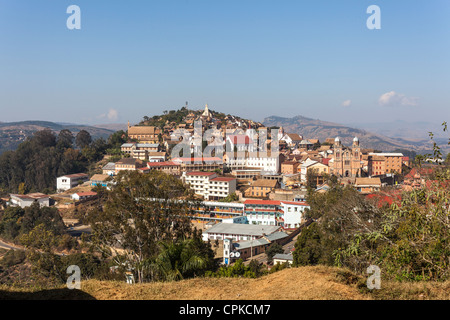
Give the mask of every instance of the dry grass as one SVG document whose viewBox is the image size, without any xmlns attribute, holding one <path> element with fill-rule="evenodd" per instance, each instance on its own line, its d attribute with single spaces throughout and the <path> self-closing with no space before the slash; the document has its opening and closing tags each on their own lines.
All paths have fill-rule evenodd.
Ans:
<svg viewBox="0 0 450 320">
<path fill-rule="evenodd" d="M 167 283 L 152 283 L 129 285 L 124 282 L 90 280 L 81 282 L 81 291 L 62 288 L 54 290 L 37 291 L 22 289 L 17 290 L 0 285 L 0 298 L 19 299 L 72 299 L 123 300 L 368 300 L 375 299 L 420 300 L 426 299 L 441 300 L 450 300 L 450 281 L 442 283 L 429 282 L 425 283 L 405 283 L 382 281 L 381 290 L 369 291 L 365 286 L 365 279 L 354 275 L 346 270 L 322 266 L 290 268 L 257 279 L 237 278 L 199 278 Z"/>
<path fill-rule="evenodd" d="M 123 282 L 86 281 L 82 283 L 82 290 L 97 299 L 104 300 L 206 300 L 339 300 L 352 300 L 369 299 L 367 295 L 360 293 L 356 287 L 352 287 L 339 282 L 336 277 L 333 268 L 323 267 L 303 267 L 286 269 L 276 273 L 256 279 L 238 278 L 200 278 L 168 283 L 153 283 L 130 286 Z"/>
</svg>

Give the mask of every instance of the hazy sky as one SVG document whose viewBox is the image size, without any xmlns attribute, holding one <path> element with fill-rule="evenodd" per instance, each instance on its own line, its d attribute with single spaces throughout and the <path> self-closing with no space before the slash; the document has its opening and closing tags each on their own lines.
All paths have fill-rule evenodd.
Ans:
<svg viewBox="0 0 450 320">
<path fill-rule="evenodd" d="M 199 109 L 208 103 L 211 109 L 258 120 L 271 115 L 290 117 L 299 115 L 342 123 L 390 121 L 400 119 L 411 121 L 450 121 L 450 0 L 413 1 L 409 0 L 331 0 L 327 1 L 315 0 L 158 0 L 88 0 L 0 0 L 0 121 L 39 120 L 93 124 L 98 123 L 137 122 L 145 115 L 150 116 L 181 107 L 188 101 L 190 108 Z M 66 25 L 68 5 L 77 4 L 81 10 L 81 30 L 69 30 Z M 366 11 L 371 4 L 381 7 L 381 30 L 368 30 L 366 22 L 370 15 Z"/>
</svg>

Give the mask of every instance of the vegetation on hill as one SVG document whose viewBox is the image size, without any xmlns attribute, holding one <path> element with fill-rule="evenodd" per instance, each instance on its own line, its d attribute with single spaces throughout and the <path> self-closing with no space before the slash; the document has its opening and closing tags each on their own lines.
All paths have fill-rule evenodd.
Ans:
<svg viewBox="0 0 450 320">
<path fill-rule="evenodd" d="M 40 192 L 49 193 L 56 190 L 56 178 L 63 175 L 83 172 L 87 173 L 94 169 L 93 164 L 102 159 L 105 154 L 116 151 L 125 140 L 124 132 L 118 132 L 111 135 L 107 142 L 102 138 L 93 140 L 87 131 L 82 130 L 75 136 L 67 129 L 61 130 L 57 137 L 52 130 L 46 129 L 37 132 L 25 141 L 14 151 L 7 151 L 0 155 L 0 193 L 17 193 Z"/>
<path fill-rule="evenodd" d="M 91 249 L 95 252 L 99 252 L 119 267 L 124 266 L 125 270 L 134 273 L 135 279 L 139 282 L 162 280 L 174 280 L 198 275 L 215 268 L 214 255 L 210 244 L 202 241 L 201 232 L 193 228 L 187 215 L 192 212 L 192 203 L 197 203 L 193 192 L 178 179 L 173 176 L 157 171 L 144 175 L 140 173 L 121 171 L 115 179 L 115 183 L 110 191 L 104 190 L 101 205 L 89 212 L 86 219 L 92 227 Z"/>
<path fill-rule="evenodd" d="M 107 139 L 114 131 L 105 128 L 71 124 L 60 124 L 47 121 L 22 121 L 20 122 L 10 122 L 0 123 L 0 154 L 6 151 L 16 150 L 20 143 L 24 142 L 28 137 L 32 137 L 35 132 L 45 130 L 43 129 L 48 129 L 58 134 L 63 130 L 68 130 L 75 134 L 83 130 L 87 131 L 92 136 L 94 140 L 100 138 Z"/>
</svg>

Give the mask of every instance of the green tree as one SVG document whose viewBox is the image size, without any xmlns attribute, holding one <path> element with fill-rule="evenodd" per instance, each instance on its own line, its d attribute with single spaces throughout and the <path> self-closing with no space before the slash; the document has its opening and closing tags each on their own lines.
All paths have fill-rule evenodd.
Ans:
<svg viewBox="0 0 450 320">
<path fill-rule="evenodd" d="M 160 242 L 173 241 L 191 238 L 195 232 L 187 215 L 192 212 L 192 203 L 196 203 L 193 192 L 185 187 L 180 180 L 170 175 L 155 171 L 144 175 L 137 172 L 122 172 L 115 178 L 111 191 L 107 191 L 106 199 L 102 205 L 91 210 L 88 215 L 87 219 L 92 228 L 92 244 L 94 249 L 113 259 L 118 266 L 123 265 L 134 271 L 139 282 L 143 282 L 147 279 L 151 280 L 152 276 L 147 267 L 151 261 L 157 257 L 160 252 Z"/>
<path fill-rule="evenodd" d="M 209 268 L 207 267 L 212 265 L 211 256 L 202 254 L 201 250 L 193 239 L 187 239 L 175 242 L 160 242 L 160 252 L 158 255 L 150 265 L 150 268 L 155 272 L 158 279 L 165 281 L 171 281 L 180 280 L 192 275 L 200 274 Z"/>
<path fill-rule="evenodd" d="M 295 244 L 295 249 L 293 253 L 293 262 L 294 266 L 318 265 L 322 260 L 322 243 L 320 231 L 317 223 L 313 223 L 302 230 Z"/>
<path fill-rule="evenodd" d="M 60 149 L 65 149 L 72 148 L 73 146 L 74 141 L 74 137 L 71 131 L 67 129 L 62 129 L 58 135 L 56 147 Z"/>
<path fill-rule="evenodd" d="M 91 144 L 92 140 L 90 133 L 85 130 L 82 130 L 76 135 L 75 142 L 78 148 L 82 149 L 87 147 Z"/>
<path fill-rule="evenodd" d="M 283 248 L 280 244 L 275 242 L 276 243 L 272 243 L 265 252 L 269 263 L 272 263 L 273 258 L 276 254 L 283 253 L 284 253 L 284 249 Z"/>
</svg>

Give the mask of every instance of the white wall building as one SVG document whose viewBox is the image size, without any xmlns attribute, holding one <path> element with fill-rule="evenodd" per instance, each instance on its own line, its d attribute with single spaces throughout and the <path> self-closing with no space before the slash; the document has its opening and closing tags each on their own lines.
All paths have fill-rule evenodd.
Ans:
<svg viewBox="0 0 450 320">
<path fill-rule="evenodd" d="M 222 223 L 218 223 L 203 232 L 202 236 L 204 241 L 211 240 L 218 240 L 231 239 L 234 241 L 241 241 L 254 240 L 273 233 L 281 229 L 279 226 L 262 226 L 246 224 L 238 224 Z"/>
<path fill-rule="evenodd" d="M 232 170 L 239 170 L 252 168 L 259 169 L 267 173 L 278 174 L 281 168 L 281 163 L 280 159 L 281 155 L 271 156 L 269 150 L 266 155 L 262 153 L 250 153 L 246 155 L 238 153 L 226 157 L 225 165 Z"/>
<path fill-rule="evenodd" d="M 183 182 L 190 185 L 191 189 L 193 189 L 196 194 L 204 197 L 205 200 L 216 200 L 220 199 L 225 198 L 236 191 L 236 179 L 228 177 L 222 177 L 213 172 L 205 172 L 193 171 L 188 173 L 184 172 L 182 178 Z"/>
<path fill-rule="evenodd" d="M 10 194 L 10 201 L 11 205 L 15 206 L 19 206 L 23 208 L 31 206 L 34 202 L 38 202 L 41 207 L 48 206 L 46 207 L 50 206 L 50 200 L 49 196 L 41 193 L 32 193 L 26 195 Z"/>
<path fill-rule="evenodd" d="M 280 203 L 283 213 L 282 219 L 284 220 L 283 225 L 284 229 L 291 229 L 298 228 L 304 220 L 304 213 L 305 209 L 310 208 L 308 204 L 304 202 L 288 201 L 280 201 Z"/>
<path fill-rule="evenodd" d="M 259 200 L 247 199 L 244 204 L 245 205 L 244 212 L 250 224 L 258 225 L 279 226 L 283 227 L 285 229 L 294 229 L 299 227 L 304 220 L 303 215 L 305 209 L 310 207 L 307 203 L 303 202 L 287 201 L 265 200 Z"/>
<path fill-rule="evenodd" d="M 77 173 L 79 174 L 73 174 L 62 176 L 57 178 L 57 191 L 60 192 L 68 190 L 73 188 L 84 182 L 89 181 L 89 177 L 87 174 L 81 173 Z"/>
<path fill-rule="evenodd" d="M 312 160 L 308 158 L 308 159 L 304 161 L 301 165 L 301 171 L 300 169 L 301 175 L 300 174 L 301 181 L 306 181 L 307 177 L 307 172 L 309 167 L 317 163 L 318 163 L 318 161 Z"/>
</svg>

